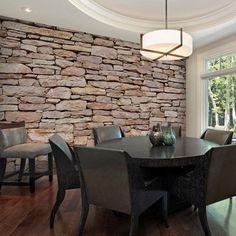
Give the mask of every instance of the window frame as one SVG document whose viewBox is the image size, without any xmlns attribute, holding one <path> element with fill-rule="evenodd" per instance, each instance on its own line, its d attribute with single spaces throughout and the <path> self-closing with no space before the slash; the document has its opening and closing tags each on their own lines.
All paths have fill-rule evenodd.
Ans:
<svg viewBox="0 0 236 236">
<path fill-rule="evenodd" d="M 216 56 L 236 51 L 236 35 L 232 35 L 219 39 L 218 40 L 208 44 L 202 45 L 194 49 L 194 52 L 186 62 L 186 116 L 186 135 L 190 137 L 194 137 L 199 138 L 204 131 L 205 131 L 207 127 L 206 120 L 206 93 L 206 80 L 201 78 L 201 74 L 205 73 L 204 64 L 205 66 L 204 60 L 212 56 Z"/>
<path fill-rule="evenodd" d="M 204 108 L 205 118 L 205 122 L 204 122 L 206 126 L 205 128 L 209 127 L 209 123 L 208 125 L 209 119 L 209 107 L 208 88 L 207 90 L 208 86 L 209 80 L 216 79 L 214 78 L 220 77 L 234 75 L 236 75 L 236 65 L 230 68 L 225 69 L 221 69 L 211 72 L 208 71 L 207 68 L 208 61 L 215 59 L 220 58 L 224 56 L 235 54 L 236 56 L 236 50 L 231 50 L 227 51 L 223 51 L 220 53 L 208 56 L 202 58 L 203 68 L 203 73 L 200 74 L 200 77 L 203 82 L 203 88 L 205 96 L 204 101 L 205 103 Z M 235 143 L 236 139 L 236 135 L 233 135 L 233 139 L 232 139 Z"/>
</svg>

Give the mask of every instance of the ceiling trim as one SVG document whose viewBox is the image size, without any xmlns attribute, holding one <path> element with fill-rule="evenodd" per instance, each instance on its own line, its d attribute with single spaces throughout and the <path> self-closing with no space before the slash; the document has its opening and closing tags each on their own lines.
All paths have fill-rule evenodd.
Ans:
<svg viewBox="0 0 236 236">
<path fill-rule="evenodd" d="M 94 1 L 88 0 L 67 0 L 72 4 L 81 11 L 91 17 L 103 23 L 119 28 L 130 31 L 144 33 L 156 29 L 164 27 L 164 21 L 153 21 L 134 18 L 122 15 L 106 8 L 100 5 Z M 174 21 L 169 21 L 169 27 L 174 29 L 180 27 L 184 28 L 187 32 L 192 32 L 204 29 L 215 26 L 219 24 L 224 23 L 232 19 L 236 18 L 236 0 L 222 8 L 203 16 L 198 16 L 190 19 Z"/>
</svg>

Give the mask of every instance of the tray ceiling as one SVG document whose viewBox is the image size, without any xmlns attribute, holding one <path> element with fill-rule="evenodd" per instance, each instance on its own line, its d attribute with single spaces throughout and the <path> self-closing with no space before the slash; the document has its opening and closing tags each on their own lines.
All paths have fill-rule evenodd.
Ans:
<svg viewBox="0 0 236 236">
<path fill-rule="evenodd" d="M 143 0 L 128 0 L 130 1 L 124 0 L 115 1 L 105 0 L 95 0 L 90 2 L 95 2 L 101 6 L 105 8 L 120 14 L 126 16 L 139 19 L 162 21 L 164 17 L 164 6 L 165 0 L 151 0 L 145 1 L 145 5 Z M 171 21 L 184 20 L 190 20 L 193 18 L 197 18 L 208 15 L 213 14 L 219 11 L 224 11 L 224 9 L 229 7 L 236 2 L 235 1 L 229 0 L 200 0 L 196 1 L 184 0 L 168 0 L 168 6 L 169 18 Z M 227 14 L 227 12 L 224 13 Z"/>
<path fill-rule="evenodd" d="M 103 0 L 67 0 L 70 2 L 81 11 L 93 18 L 101 22 L 120 28 L 137 32 L 146 32 L 156 28 L 163 28 L 164 24 L 165 4 L 165 0 L 150 0 L 145 2 L 142 0 L 121 0 L 117 1 Z M 168 0 L 168 20 L 170 28 L 178 28 L 183 27 L 190 32 L 200 30 L 223 23 L 235 18 L 236 8 L 236 1 L 228 0 L 200 0 L 196 1 L 182 0 Z"/>
<path fill-rule="evenodd" d="M 0 0 L 0 15 L 50 25 L 73 30 L 80 31 L 117 38 L 130 41 L 139 42 L 139 34 L 158 28 L 163 28 L 164 8 L 164 0 L 118 0 L 116 1 L 106 0 L 29 0 Z M 195 47 L 199 47 L 230 35 L 236 33 L 236 1 L 228 0 L 199 0 L 195 1 L 187 0 L 168 0 L 168 10 L 170 22 L 170 27 L 177 28 L 183 27 L 185 31 L 191 33 L 194 39 L 194 43 Z M 30 14 L 21 9 L 28 6 L 32 11 Z M 77 7 L 73 6 L 77 4 Z"/>
</svg>

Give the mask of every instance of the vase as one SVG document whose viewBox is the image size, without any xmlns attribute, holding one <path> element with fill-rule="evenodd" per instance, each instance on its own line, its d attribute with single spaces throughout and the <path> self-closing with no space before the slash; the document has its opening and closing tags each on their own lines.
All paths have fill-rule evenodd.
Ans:
<svg viewBox="0 0 236 236">
<path fill-rule="evenodd" d="M 159 146 L 163 145 L 164 138 L 162 130 L 160 125 L 159 123 L 155 126 L 153 126 L 153 130 L 150 133 L 149 138 L 153 146 Z"/>
<path fill-rule="evenodd" d="M 174 134 L 170 123 L 168 123 L 168 126 L 164 135 L 164 144 L 167 146 L 171 146 L 175 144 L 176 142 L 176 138 Z"/>
</svg>

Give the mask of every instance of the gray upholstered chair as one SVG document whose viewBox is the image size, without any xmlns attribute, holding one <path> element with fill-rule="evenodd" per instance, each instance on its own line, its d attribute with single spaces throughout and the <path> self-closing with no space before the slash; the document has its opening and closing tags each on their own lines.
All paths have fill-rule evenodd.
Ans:
<svg viewBox="0 0 236 236">
<path fill-rule="evenodd" d="M 213 129 L 208 129 L 201 135 L 201 139 L 205 139 L 207 140 L 218 144 L 221 145 L 231 144 L 232 142 L 233 132 L 229 131 Z"/>
<path fill-rule="evenodd" d="M 126 152 L 119 150 L 114 150 L 83 147 L 75 147 L 75 151 L 78 157 L 81 177 L 82 209 L 80 221 L 79 235 L 82 235 L 89 209 L 89 205 L 91 204 L 131 215 L 131 223 L 129 236 L 135 235 L 137 231 L 139 216 L 147 209 L 160 199 L 162 200 L 163 214 L 166 225 L 167 223 L 167 192 L 155 190 L 149 191 L 145 190 L 145 188 L 139 166 L 137 164 Z"/>
<path fill-rule="evenodd" d="M 220 145 L 227 145 L 232 143 L 233 132 L 229 131 L 220 130 L 214 129 L 209 129 L 211 128 L 207 129 L 206 130 L 203 134 L 202 134 L 200 138 L 203 139 L 216 143 Z M 189 169 L 188 167 L 183 168 L 186 170 L 185 174 L 188 170 L 190 175 L 193 168 L 190 165 Z M 194 210 L 198 209 L 195 206 Z"/>
<path fill-rule="evenodd" d="M 16 128 L 21 127 L 25 127 L 25 121 L 13 122 L 6 122 L 2 121 L 4 122 L 0 122 L 0 129 Z M 24 173 L 26 161 L 25 159 L 21 159 L 20 161 L 20 165 L 19 174 L 18 180 L 21 181 L 21 179 Z"/>
<path fill-rule="evenodd" d="M 53 179 L 53 161 L 51 153 L 51 149 L 49 144 L 37 143 L 27 143 L 27 133 L 25 127 L 18 127 L 14 128 L 4 128 L 0 129 L 0 185 L 30 185 L 30 191 L 32 194 L 35 190 L 35 180 L 42 176 L 48 175 L 50 183 Z M 5 175 L 6 166 L 7 158 L 15 158 L 13 159 L 20 158 L 21 160 L 21 172 L 27 158 L 29 162 L 29 176 L 30 178 L 29 183 L 25 182 L 21 182 L 21 173 L 17 182 L 10 181 L 12 182 L 3 181 L 9 177 L 13 175 L 20 173 L 18 172 L 14 172 L 9 175 Z M 40 172 L 35 172 L 35 163 L 36 157 L 40 156 L 42 155 L 48 155 L 48 171 L 43 172 L 39 173 Z"/>
<path fill-rule="evenodd" d="M 206 210 L 206 206 L 214 203 L 231 197 L 236 196 L 236 173 L 235 169 L 236 163 L 236 145 L 226 145 L 213 148 L 204 156 L 200 158 L 198 163 L 191 175 L 182 176 L 178 177 L 174 177 L 170 183 L 171 186 L 170 189 L 172 193 L 194 205 L 200 210 L 198 211 L 201 224 L 204 231 L 207 236 L 211 235 L 207 220 Z"/>
<path fill-rule="evenodd" d="M 95 145 L 107 141 L 121 138 L 125 137 L 125 136 L 122 130 L 119 126 L 103 126 L 105 127 L 101 127 L 93 128 L 94 141 Z M 154 187 L 159 184 L 160 180 L 159 177 L 154 176 L 148 168 L 143 168 L 142 170 L 144 182 L 145 186 L 150 189 Z"/>
<path fill-rule="evenodd" d="M 78 166 L 75 159 L 73 150 L 70 147 L 64 140 L 63 138 L 56 134 L 49 138 L 49 142 L 51 146 L 56 166 L 58 184 L 58 188 L 57 197 L 55 204 L 51 212 L 50 221 L 50 227 L 52 228 L 54 224 L 54 221 L 56 213 L 65 197 L 65 191 L 69 189 L 73 189 L 80 188 L 80 181 L 78 169 Z"/>
<path fill-rule="evenodd" d="M 174 133 L 176 137 L 176 138 L 181 137 L 182 133 L 182 130 L 181 125 L 176 124 L 172 124 L 171 126 Z M 161 125 L 161 127 L 164 134 L 167 128 L 167 125 Z"/>
<path fill-rule="evenodd" d="M 95 145 L 109 140 L 121 138 L 125 136 L 122 130 L 119 126 L 106 126 L 102 127 L 99 127 L 93 128 L 94 141 Z"/>
</svg>

